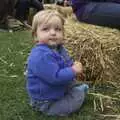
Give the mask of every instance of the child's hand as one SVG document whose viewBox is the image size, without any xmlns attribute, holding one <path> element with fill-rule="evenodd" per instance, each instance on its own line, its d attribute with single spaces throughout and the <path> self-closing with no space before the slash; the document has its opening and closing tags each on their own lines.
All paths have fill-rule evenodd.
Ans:
<svg viewBox="0 0 120 120">
<path fill-rule="evenodd" d="M 72 65 L 72 69 L 77 73 L 75 74 L 79 74 L 83 73 L 83 67 L 81 63 L 82 62 L 74 62 L 73 67 Z"/>
</svg>

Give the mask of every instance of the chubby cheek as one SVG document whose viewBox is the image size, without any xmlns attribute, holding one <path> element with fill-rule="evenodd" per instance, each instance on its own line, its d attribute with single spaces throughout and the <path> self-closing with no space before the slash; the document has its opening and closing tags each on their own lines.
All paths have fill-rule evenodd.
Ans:
<svg viewBox="0 0 120 120">
<path fill-rule="evenodd" d="M 63 42 L 64 40 L 64 34 L 61 34 L 59 37 L 59 42 Z"/>
<path fill-rule="evenodd" d="M 39 32 L 36 36 L 38 40 L 46 40 L 46 35 L 40 33 Z"/>
</svg>

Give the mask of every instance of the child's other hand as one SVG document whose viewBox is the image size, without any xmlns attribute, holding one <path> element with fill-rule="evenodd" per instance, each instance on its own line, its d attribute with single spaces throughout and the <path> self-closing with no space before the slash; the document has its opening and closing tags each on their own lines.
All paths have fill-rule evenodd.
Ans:
<svg viewBox="0 0 120 120">
<path fill-rule="evenodd" d="M 77 73 L 75 74 L 79 74 L 83 73 L 83 67 L 81 63 L 82 62 L 74 62 L 73 67 L 72 65 L 72 69 Z"/>
</svg>

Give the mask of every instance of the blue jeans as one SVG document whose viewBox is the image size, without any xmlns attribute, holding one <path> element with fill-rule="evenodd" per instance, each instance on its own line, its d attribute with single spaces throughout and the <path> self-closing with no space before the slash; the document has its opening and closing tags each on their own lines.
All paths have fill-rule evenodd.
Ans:
<svg viewBox="0 0 120 120">
<path fill-rule="evenodd" d="M 113 3 L 111 2 L 103 2 L 97 3 L 99 2 L 92 2 L 88 3 L 85 7 L 85 9 L 83 13 L 81 18 L 78 17 L 79 20 L 90 24 L 105 26 L 111 27 L 120 28 L 120 4 Z"/>
<path fill-rule="evenodd" d="M 55 101 L 31 101 L 31 104 L 34 109 L 38 111 L 40 111 L 45 114 L 52 116 L 56 115 L 57 116 L 66 116 L 73 112 L 77 111 L 78 110 L 79 110 L 83 103 L 86 95 L 85 89 L 82 89 L 81 86 L 82 85 L 75 87 L 77 86 L 75 86 L 69 89 L 68 90 L 64 97 L 59 100 Z M 79 88 L 80 86 L 80 90 Z"/>
</svg>

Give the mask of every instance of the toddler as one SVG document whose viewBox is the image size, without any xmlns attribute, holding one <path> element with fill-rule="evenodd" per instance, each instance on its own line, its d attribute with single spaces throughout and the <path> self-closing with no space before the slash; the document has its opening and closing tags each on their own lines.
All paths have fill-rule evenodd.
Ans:
<svg viewBox="0 0 120 120">
<path fill-rule="evenodd" d="M 88 85 L 84 84 L 75 86 L 71 84 L 75 83 L 75 79 L 76 75 L 82 74 L 83 70 L 82 65 L 80 62 L 73 62 L 69 56 L 66 49 L 63 47 L 64 41 L 64 20 L 62 16 L 57 12 L 52 10 L 45 10 L 39 12 L 34 16 L 33 20 L 32 29 L 32 33 L 35 40 L 36 38 L 36 44 L 32 49 L 27 60 L 27 67 L 26 71 L 27 83 L 26 81 L 27 91 L 30 99 L 30 103 L 33 108 L 45 114 L 49 115 L 66 116 L 73 112 L 77 111 L 80 108 L 84 101 L 86 93 L 88 89 Z"/>
</svg>

